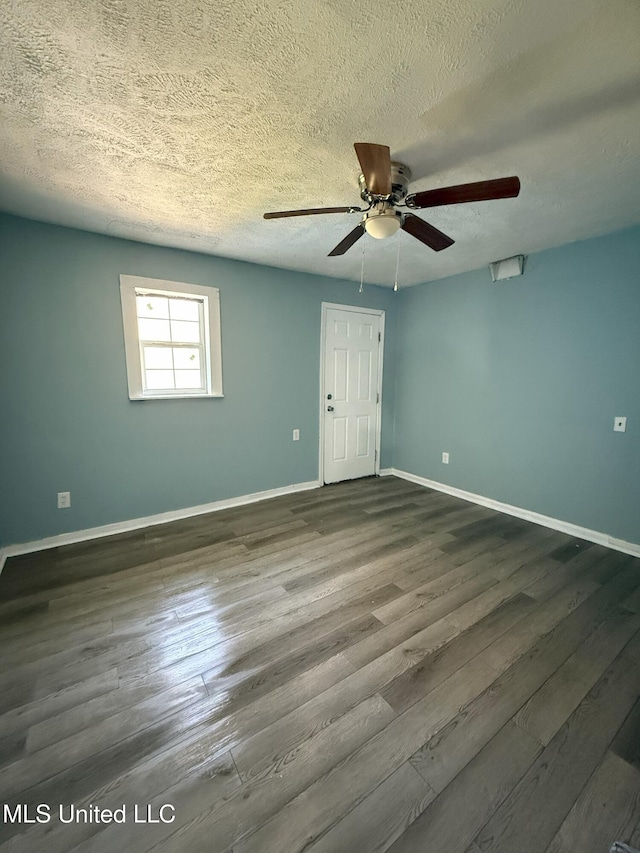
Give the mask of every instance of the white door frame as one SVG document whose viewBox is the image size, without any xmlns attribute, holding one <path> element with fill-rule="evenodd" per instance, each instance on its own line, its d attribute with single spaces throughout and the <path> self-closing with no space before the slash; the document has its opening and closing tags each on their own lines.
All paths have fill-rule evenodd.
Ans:
<svg viewBox="0 0 640 853">
<path fill-rule="evenodd" d="M 380 336 L 377 393 L 376 420 L 375 455 L 375 475 L 380 475 L 381 434 L 382 418 L 382 389 L 385 331 L 385 309 L 374 309 L 337 303 L 322 302 L 320 363 L 319 418 L 319 462 L 318 475 L 320 486 L 324 485 L 324 437 L 325 412 L 324 408 L 327 403 L 324 397 L 325 361 L 325 339 L 327 311 L 331 309 L 335 309 L 378 316 Z"/>
</svg>

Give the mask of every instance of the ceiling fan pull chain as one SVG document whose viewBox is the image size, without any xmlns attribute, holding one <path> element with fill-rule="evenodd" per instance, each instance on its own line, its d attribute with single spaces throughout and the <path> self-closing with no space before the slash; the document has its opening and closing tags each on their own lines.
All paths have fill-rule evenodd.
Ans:
<svg viewBox="0 0 640 853">
<path fill-rule="evenodd" d="M 399 290 L 398 281 L 399 263 L 400 251 L 400 242 L 397 237 L 397 253 L 396 264 L 395 279 L 393 289 L 394 292 L 397 292 Z"/>
<path fill-rule="evenodd" d="M 361 276 L 359 289 L 359 293 L 363 293 L 364 285 L 364 281 L 365 259 L 365 245 L 363 242 L 362 251 Z"/>
</svg>

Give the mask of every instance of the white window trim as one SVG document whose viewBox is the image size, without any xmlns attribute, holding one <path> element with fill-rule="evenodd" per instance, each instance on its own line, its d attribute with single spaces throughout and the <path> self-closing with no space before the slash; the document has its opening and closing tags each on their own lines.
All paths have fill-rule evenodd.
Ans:
<svg viewBox="0 0 640 853">
<path fill-rule="evenodd" d="M 122 308 L 129 397 L 132 400 L 183 399 L 197 399 L 217 397 L 223 397 L 220 310 L 219 288 L 127 275 L 120 275 L 120 288 Z M 180 390 L 171 393 L 165 392 L 145 392 L 143 381 L 137 318 L 136 299 L 136 290 L 147 290 L 169 296 L 179 296 L 190 295 L 204 300 L 205 354 L 206 388 L 200 391 Z"/>
</svg>

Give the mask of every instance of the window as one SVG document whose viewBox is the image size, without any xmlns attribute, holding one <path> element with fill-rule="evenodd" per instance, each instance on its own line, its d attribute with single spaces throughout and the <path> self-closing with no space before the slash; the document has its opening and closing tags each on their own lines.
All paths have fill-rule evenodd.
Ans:
<svg viewBox="0 0 640 853">
<path fill-rule="evenodd" d="M 124 328 L 129 394 L 131 400 L 146 399 L 222 396 L 219 290 L 215 288 L 125 275 L 120 275 L 120 285 Z"/>
</svg>

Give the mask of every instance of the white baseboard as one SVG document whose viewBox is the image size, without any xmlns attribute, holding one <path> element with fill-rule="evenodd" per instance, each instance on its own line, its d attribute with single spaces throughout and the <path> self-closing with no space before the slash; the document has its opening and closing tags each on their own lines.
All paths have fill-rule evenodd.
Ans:
<svg viewBox="0 0 640 853">
<path fill-rule="evenodd" d="M 381 475 L 393 475 L 411 482 L 457 497 L 475 504 L 499 511 L 582 539 L 606 546 L 613 549 L 640 558 L 640 545 L 615 538 L 605 533 L 582 527 L 578 525 L 508 504 L 435 481 L 394 468 L 388 468 L 381 471 Z"/>
<path fill-rule="evenodd" d="M 200 505 L 63 534 L 35 541 L 8 546 L 0 550 L 0 574 L 7 558 L 11 557 L 125 532 L 146 527 L 270 499 L 279 496 L 319 488 L 321 484 L 319 479 Z M 380 476 L 394 476 L 462 499 L 501 512 L 589 541 L 600 544 L 633 556 L 640 557 L 640 545 L 612 537 L 607 534 L 511 505 L 394 468 L 380 469 Z"/>
<path fill-rule="evenodd" d="M 62 534 L 35 541 L 8 546 L 0 551 L 0 573 L 7 558 L 47 549 L 122 533 L 146 527 L 249 504 L 288 494 L 319 488 L 321 484 L 319 480 L 313 480 L 205 504 L 152 515 Z"/>
</svg>

